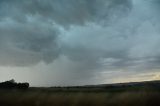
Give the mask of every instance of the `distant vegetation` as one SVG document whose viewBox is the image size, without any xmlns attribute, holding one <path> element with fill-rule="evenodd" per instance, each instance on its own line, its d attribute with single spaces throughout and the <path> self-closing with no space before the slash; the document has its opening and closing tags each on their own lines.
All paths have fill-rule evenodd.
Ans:
<svg viewBox="0 0 160 106">
<path fill-rule="evenodd" d="M 0 83 L 0 88 L 3 89 L 1 88 L 6 89 L 25 89 L 29 88 L 29 83 L 16 83 L 14 80 L 14 79 L 11 80 L 3 82 Z"/>
<path fill-rule="evenodd" d="M 160 92 L 154 91 L 142 91 L 144 90 L 138 91 L 129 91 L 113 93 L 109 92 L 49 92 L 46 90 L 40 90 L 37 88 L 38 89 L 34 91 L 30 90 L 29 91 L 23 90 L 0 90 L 0 106 L 160 106 Z"/>
<path fill-rule="evenodd" d="M 96 85 L 86 86 L 66 87 L 40 87 L 42 88 L 36 87 L 29 87 L 29 88 L 25 90 L 17 89 L 0 89 L 0 106 L 160 106 L 160 81 L 149 81 L 151 82 L 147 82 L 135 83 L 137 82 L 131 83 L 127 83 L 121 84 L 123 83 L 115 84 L 110 84 Z M 14 83 L 16 83 L 13 81 L 8 81 Z"/>
</svg>

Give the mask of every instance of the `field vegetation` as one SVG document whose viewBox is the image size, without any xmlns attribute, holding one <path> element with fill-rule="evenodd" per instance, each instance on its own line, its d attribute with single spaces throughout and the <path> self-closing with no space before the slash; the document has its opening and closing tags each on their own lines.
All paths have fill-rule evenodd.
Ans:
<svg viewBox="0 0 160 106">
<path fill-rule="evenodd" d="M 0 92 L 0 106 L 160 106 L 160 93 L 158 90 L 148 89 L 130 90 L 112 91 L 112 92 L 101 90 L 103 91 L 91 91 L 83 90 L 81 91 L 79 87 L 79 90 L 65 89 L 58 90 L 54 88 L 30 88 L 28 89 L 17 89 L 7 90 L 1 89 Z"/>
<path fill-rule="evenodd" d="M 12 80 L 0 83 L 0 106 L 160 106 L 160 81 L 139 82 L 129 83 L 110 84 L 94 85 L 67 87 L 29 87 L 29 83 L 17 83 L 13 80 Z"/>
</svg>

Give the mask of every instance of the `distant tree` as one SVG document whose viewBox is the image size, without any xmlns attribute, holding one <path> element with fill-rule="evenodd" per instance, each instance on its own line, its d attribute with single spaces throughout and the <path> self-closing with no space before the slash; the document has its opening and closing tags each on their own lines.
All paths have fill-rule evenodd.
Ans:
<svg viewBox="0 0 160 106">
<path fill-rule="evenodd" d="M 17 86 L 17 88 L 24 89 L 30 88 L 29 87 L 29 83 L 18 83 Z"/>
<path fill-rule="evenodd" d="M 12 80 L 9 80 L 9 82 L 14 83 L 16 83 L 14 79 L 10 79 Z"/>
<path fill-rule="evenodd" d="M 16 88 L 21 89 L 25 89 L 29 88 L 29 83 L 16 83 L 14 79 L 11 79 L 11 80 L 0 83 L 0 88 L 11 89 L 15 89 Z"/>
</svg>

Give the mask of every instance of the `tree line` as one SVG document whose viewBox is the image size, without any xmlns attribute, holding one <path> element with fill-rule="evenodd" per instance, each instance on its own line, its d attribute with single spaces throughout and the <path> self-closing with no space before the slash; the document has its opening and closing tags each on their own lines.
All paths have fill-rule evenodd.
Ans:
<svg viewBox="0 0 160 106">
<path fill-rule="evenodd" d="M 29 83 L 25 82 L 26 83 L 18 83 L 14 81 L 16 80 L 13 79 L 8 81 L 2 82 L 0 84 L 0 88 L 9 89 L 25 89 L 29 88 Z"/>
</svg>

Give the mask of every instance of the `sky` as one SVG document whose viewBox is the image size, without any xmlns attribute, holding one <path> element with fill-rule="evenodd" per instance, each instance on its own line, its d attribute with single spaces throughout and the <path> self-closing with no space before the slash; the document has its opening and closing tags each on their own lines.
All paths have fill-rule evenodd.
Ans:
<svg viewBox="0 0 160 106">
<path fill-rule="evenodd" d="M 4 81 L 14 79 L 18 82 L 29 82 L 31 86 L 59 86 L 82 85 L 102 84 L 113 83 L 128 82 L 152 80 L 160 80 L 160 15 L 159 11 L 160 7 L 160 0 L 0 0 L 0 81 Z"/>
</svg>

